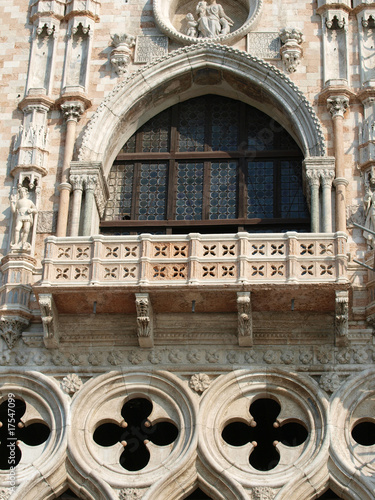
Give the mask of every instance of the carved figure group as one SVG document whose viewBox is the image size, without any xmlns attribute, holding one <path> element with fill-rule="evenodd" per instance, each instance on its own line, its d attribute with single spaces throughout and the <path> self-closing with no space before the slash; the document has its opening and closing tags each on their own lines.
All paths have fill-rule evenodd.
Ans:
<svg viewBox="0 0 375 500">
<path fill-rule="evenodd" d="M 188 13 L 186 17 L 187 23 L 187 28 L 186 32 L 187 36 L 205 38 L 214 38 L 220 35 L 225 35 L 229 33 L 231 27 L 234 23 L 231 18 L 226 15 L 222 6 L 216 3 L 216 0 L 210 0 L 207 2 L 204 0 L 200 0 L 196 8 L 196 12 L 198 19 L 196 22 L 192 13 Z"/>
<path fill-rule="evenodd" d="M 14 221 L 15 219 L 13 237 L 11 247 L 12 251 L 14 249 L 28 251 L 30 250 L 31 246 L 28 240 L 31 228 L 34 220 L 34 216 L 37 212 L 36 206 L 34 204 L 31 200 L 27 198 L 28 194 L 28 190 L 24 187 L 18 187 L 18 195 L 12 195 L 10 199 L 11 210 L 14 215 Z"/>
</svg>

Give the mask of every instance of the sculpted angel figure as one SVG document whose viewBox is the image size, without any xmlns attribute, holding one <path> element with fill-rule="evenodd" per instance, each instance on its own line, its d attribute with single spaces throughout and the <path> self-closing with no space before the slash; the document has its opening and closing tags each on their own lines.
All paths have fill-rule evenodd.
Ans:
<svg viewBox="0 0 375 500">
<path fill-rule="evenodd" d="M 32 201 L 27 198 L 28 192 L 26 188 L 22 186 L 18 188 L 18 195 L 12 195 L 10 199 L 11 210 L 14 215 L 15 221 L 13 239 L 11 246 L 12 249 L 16 249 L 29 250 L 31 245 L 28 241 L 30 232 L 34 219 L 34 215 L 37 211 L 36 207 Z"/>
<path fill-rule="evenodd" d="M 372 231 L 375 231 L 375 192 L 372 192 L 369 185 L 366 183 L 366 188 L 364 199 L 364 210 L 366 219 L 365 222 L 365 227 Z M 368 245 L 375 249 L 375 245 L 374 243 L 375 239 L 375 235 L 365 231 L 364 230 L 363 235 L 367 241 Z"/>
</svg>

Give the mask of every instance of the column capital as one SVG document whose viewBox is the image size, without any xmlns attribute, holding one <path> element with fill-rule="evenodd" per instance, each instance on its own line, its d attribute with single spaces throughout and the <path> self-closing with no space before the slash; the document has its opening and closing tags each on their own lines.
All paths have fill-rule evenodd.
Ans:
<svg viewBox="0 0 375 500">
<path fill-rule="evenodd" d="M 70 182 L 72 186 L 74 191 L 77 190 L 83 190 L 83 184 L 86 176 L 74 174 L 76 175 L 70 175 L 69 182 Z"/>
<path fill-rule="evenodd" d="M 335 95 L 337 96 L 329 97 L 327 100 L 327 108 L 330 113 L 331 113 L 332 117 L 333 118 L 339 117 L 337 116 L 343 117 L 346 111 L 349 107 L 349 99 L 347 96 L 341 95 Z"/>
<path fill-rule="evenodd" d="M 64 117 L 67 123 L 69 121 L 74 121 L 77 123 L 85 110 L 84 104 L 82 102 L 78 101 L 67 101 L 60 105 Z"/>
<path fill-rule="evenodd" d="M 335 176 L 335 170 L 334 168 L 332 169 L 325 168 L 320 171 L 320 176 L 322 184 L 322 186 L 326 186 L 331 187 L 332 185 L 333 180 Z"/>
<path fill-rule="evenodd" d="M 96 187 L 98 180 L 98 175 L 91 175 L 93 174 L 85 176 L 84 184 L 85 182 L 85 189 L 94 191 Z"/>
<path fill-rule="evenodd" d="M 308 181 L 310 186 L 320 186 L 320 179 L 321 173 L 319 169 L 313 168 L 307 168 L 306 171 L 306 177 Z"/>
</svg>

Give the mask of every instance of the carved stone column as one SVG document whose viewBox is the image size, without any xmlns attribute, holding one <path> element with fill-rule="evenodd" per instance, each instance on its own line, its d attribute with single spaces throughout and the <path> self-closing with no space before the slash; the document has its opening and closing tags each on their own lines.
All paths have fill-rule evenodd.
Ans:
<svg viewBox="0 0 375 500">
<path fill-rule="evenodd" d="M 68 181 L 69 175 L 69 168 L 73 155 L 74 146 L 76 131 L 76 125 L 85 109 L 81 101 L 68 101 L 61 104 L 61 109 L 66 120 L 67 124 L 66 138 L 63 164 L 62 181 L 59 187 L 60 193 L 60 199 L 57 226 L 56 236 L 61 237 L 66 236 L 68 216 L 69 206 L 69 201 L 71 186 Z"/>
<path fill-rule="evenodd" d="M 311 232 L 316 233 L 320 232 L 319 194 L 320 182 L 320 173 L 317 169 L 307 168 L 306 171 L 306 176 L 310 188 L 311 198 Z"/>
<path fill-rule="evenodd" d="M 96 187 L 98 180 L 98 175 L 88 175 L 86 178 L 84 183 L 85 187 L 85 201 L 84 206 L 83 229 L 83 236 L 90 236 L 91 232 L 91 225 L 95 200 L 94 195 Z"/>
<path fill-rule="evenodd" d="M 321 178 L 322 192 L 322 209 L 323 215 L 322 220 L 323 232 L 332 232 L 332 205 L 331 201 L 332 183 L 335 176 L 335 172 L 334 169 L 329 169 L 323 169 L 320 174 Z"/>
<path fill-rule="evenodd" d="M 327 99 L 327 107 L 332 116 L 333 123 L 334 149 L 336 172 L 336 177 L 334 181 L 334 185 L 336 189 L 336 231 L 346 231 L 346 187 L 349 183 L 345 177 L 344 167 L 344 148 L 343 125 L 344 114 L 349 106 L 349 101 L 348 97 L 338 95 Z"/>
<path fill-rule="evenodd" d="M 78 236 L 79 232 L 80 218 L 81 213 L 82 195 L 83 190 L 84 176 L 76 175 L 70 175 L 70 182 L 73 187 L 73 198 L 71 219 L 70 236 Z"/>
</svg>

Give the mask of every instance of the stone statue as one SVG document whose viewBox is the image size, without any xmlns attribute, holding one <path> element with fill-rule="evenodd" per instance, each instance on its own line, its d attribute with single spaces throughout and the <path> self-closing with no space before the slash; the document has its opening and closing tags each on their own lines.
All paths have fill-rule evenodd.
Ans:
<svg viewBox="0 0 375 500">
<path fill-rule="evenodd" d="M 11 210 L 14 215 L 15 224 L 14 225 L 13 239 L 11 245 L 11 249 L 23 250 L 28 251 L 32 248 L 28 240 L 31 228 L 34 220 L 34 215 L 38 212 L 33 202 L 27 198 L 28 192 L 27 188 L 22 186 L 18 188 L 18 195 L 12 195 L 10 199 Z"/>
<path fill-rule="evenodd" d="M 197 23 L 190 12 L 186 17 L 188 27 L 186 33 L 188 36 L 204 38 L 214 38 L 221 35 L 225 35 L 230 32 L 230 28 L 235 23 L 226 15 L 222 6 L 216 3 L 216 0 L 208 0 L 208 2 L 202 0 L 197 4 L 196 13 L 198 17 Z"/>
</svg>

